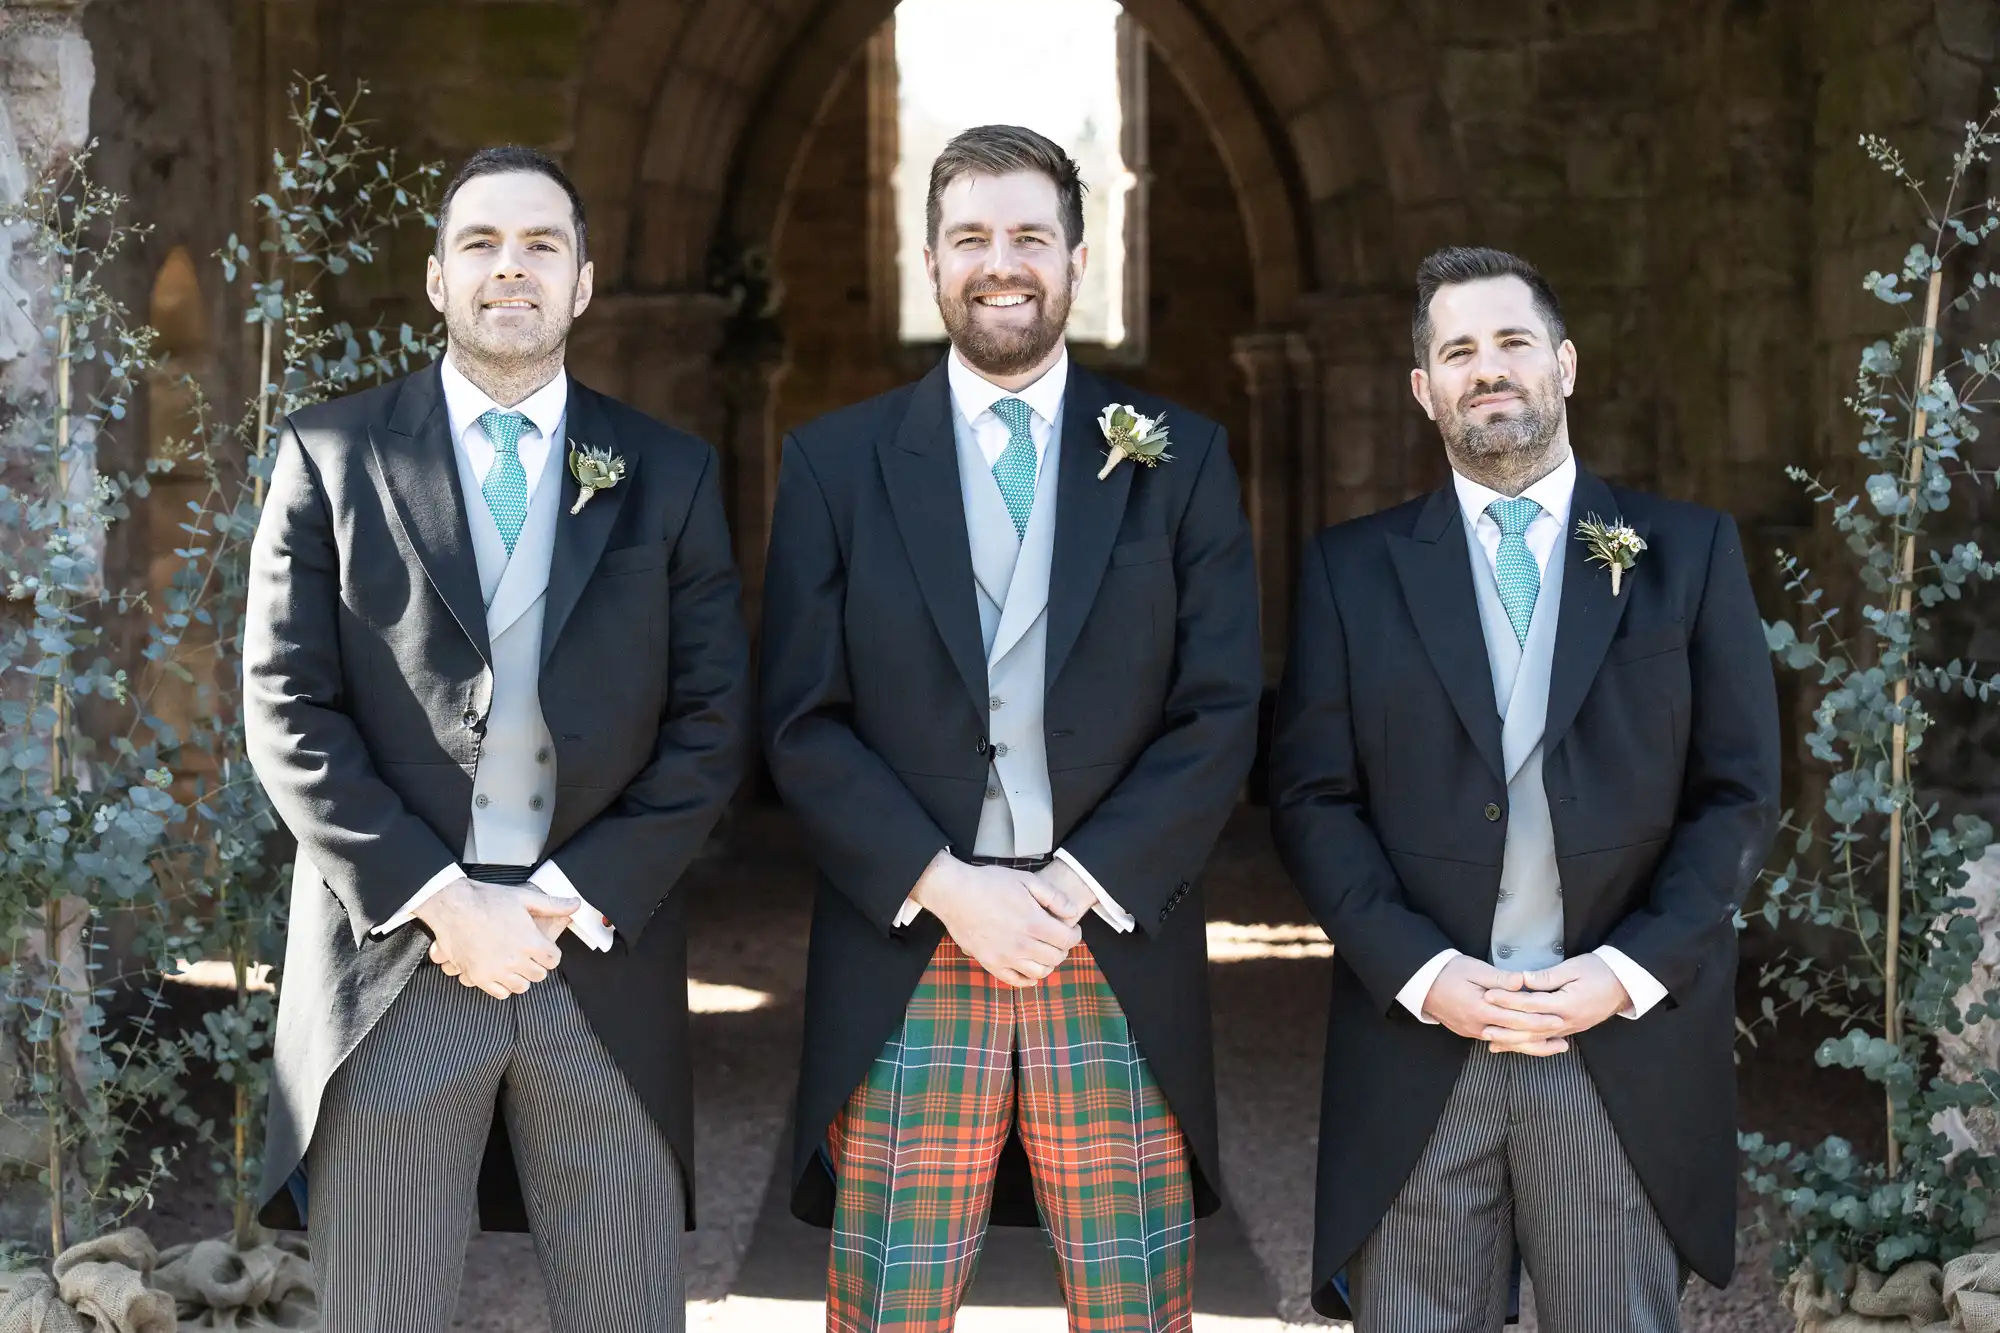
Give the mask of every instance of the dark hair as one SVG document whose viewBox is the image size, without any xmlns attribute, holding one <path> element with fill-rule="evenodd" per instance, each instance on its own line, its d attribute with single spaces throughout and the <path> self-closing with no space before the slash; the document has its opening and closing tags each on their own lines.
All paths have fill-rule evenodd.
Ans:
<svg viewBox="0 0 2000 1333">
<path fill-rule="evenodd" d="M 1434 329 L 1429 309 L 1438 290 L 1445 286 L 1508 276 L 1520 279 L 1530 288 L 1536 310 L 1546 326 L 1552 342 L 1559 344 L 1566 338 L 1566 327 L 1554 289 L 1533 265 L 1515 255 L 1492 248 L 1454 246 L 1434 251 L 1421 262 L 1417 275 L 1417 292 L 1412 324 L 1413 347 L 1416 366 L 1426 367 Z"/>
<path fill-rule="evenodd" d="M 479 150 L 467 159 L 445 189 L 438 213 L 437 251 L 442 256 L 446 238 L 446 219 L 455 196 L 466 183 L 484 176 L 521 172 L 542 175 L 561 187 L 570 200 L 579 268 L 587 259 L 585 209 L 580 194 L 556 161 L 545 153 L 525 146 L 506 145 Z"/>
<path fill-rule="evenodd" d="M 936 159 L 931 170 L 926 212 L 927 244 L 934 247 L 939 235 L 942 193 L 955 179 L 967 174 L 1001 175 L 1024 171 L 1036 171 L 1048 177 L 1056 187 L 1066 247 L 1073 250 L 1082 242 L 1084 227 L 1082 199 L 1085 189 L 1076 163 L 1058 144 L 1028 128 L 1006 125 L 988 125 L 968 129 L 952 139 Z"/>
</svg>

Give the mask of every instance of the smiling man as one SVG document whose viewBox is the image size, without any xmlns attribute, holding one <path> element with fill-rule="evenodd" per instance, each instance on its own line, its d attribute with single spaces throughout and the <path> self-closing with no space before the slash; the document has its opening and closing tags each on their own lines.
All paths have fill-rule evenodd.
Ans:
<svg viewBox="0 0 2000 1333">
<path fill-rule="evenodd" d="M 1768 852 L 1778 813 L 1778 737 L 1773 675 L 1735 526 L 1726 515 L 1609 485 L 1578 467 L 1566 412 L 1578 365 L 1553 289 L 1530 264 L 1496 250 L 1454 248 L 1431 255 L 1419 269 L 1411 389 L 1441 434 L 1453 479 L 1430 497 L 1322 532 L 1307 553 L 1270 765 L 1279 851 L 1335 949 L 1320 1153 L 1315 1306 L 1366 1333 L 1501 1333 L 1518 1260 L 1525 1263 L 1546 1333 L 1672 1333 L 1687 1269 L 1722 1285 L 1734 1264 L 1734 909 Z"/>
<path fill-rule="evenodd" d="M 971 129 L 949 144 L 931 171 L 926 260 L 952 349 L 924 381 L 804 426 L 786 441 L 766 580 L 762 678 L 763 731 L 773 778 L 806 829 L 823 873 L 814 918 L 794 1168 L 794 1212 L 832 1230 L 826 1325 L 837 1332 L 950 1329 L 989 1221 L 1045 1225 L 1075 1329 L 1176 1333 L 1190 1328 L 1193 1219 L 1217 1206 L 1217 1150 L 1200 872 L 1252 760 L 1261 675 L 1253 563 L 1226 440 L 1215 423 L 1097 377 L 1070 361 L 1063 333 L 1087 261 L 1077 167 L 1057 145 L 1024 128 Z M 1143 434 L 1099 425 L 1113 403 L 1165 424 L 1170 458 L 1131 462 Z"/>
<path fill-rule="evenodd" d="M 747 722 L 747 648 L 713 450 L 573 381 L 565 372 L 566 339 L 593 291 L 582 202 L 554 162 L 524 148 L 476 154 L 447 188 L 425 286 L 449 333 L 445 360 L 406 379 L 297 413 L 285 422 L 253 553 L 245 652 L 247 741 L 254 768 L 298 843 L 266 1153 L 266 1224 L 308 1230 L 325 1333 L 443 1333 L 456 1307 L 465 1246 L 474 1225 L 533 1230 L 556 1333 L 676 1333 L 686 1322 L 678 1246 L 692 1183 L 682 905 L 672 890 L 738 783 Z"/>
</svg>

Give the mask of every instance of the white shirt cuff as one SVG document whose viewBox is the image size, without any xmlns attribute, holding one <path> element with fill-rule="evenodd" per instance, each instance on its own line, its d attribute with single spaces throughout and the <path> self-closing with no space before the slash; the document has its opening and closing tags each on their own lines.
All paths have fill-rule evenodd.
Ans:
<svg viewBox="0 0 2000 1333">
<path fill-rule="evenodd" d="M 1651 973 L 1615 947 L 1605 945 L 1593 951 L 1612 971 L 1626 990 L 1632 1002 L 1619 1016 L 1635 1020 L 1642 1017 L 1667 996 L 1668 992 Z"/>
<path fill-rule="evenodd" d="M 912 896 L 908 897 L 892 921 L 892 925 L 897 928 L 906 926 L 915 920 L 923 910 Z"/>
<path fill-rule="evenodd" d="M 1064 849 L 1057 848 L 1053 854 L 1054 858 L 1061 861 L 1077 874 L 1091 890 L 1097 900 L 1094 910 L 1098 916 L 1120 933 L 1129 933 L 1136 928 L 1135 919 L 1123 909 L 1081 863 Z"/>
<path fill-rule="evenodd" d="M 1436 955 L 1420 969 L 1397 994 L 1396 999 L 1421 1022 L 1428 1025 L 1439 1025 L 1439 1021 L 1427 1015 L 1424 1011 L 1429 992 L 1444 968 L 1454 959 L 1462 955 L 1456 949 L 1447 949 Z"/>
<path fill-rule="evenodd" d="M 429 899 L 446 886 L 466 876 L 461 864 L 453 862 L 441 870 L 407 901 L 401 910 L 389 919 L 376 927 L 369 933 L 373 936 L 385 936 L 403 927 L 415 919 L 416 912 Z"/>
<path fill-rule="evenodd" d="M 527 882 L 551 897 L 579 900 L 580 906 L 568 923 L 567 930 L 597 952 L 608 952 L 615 936 L 615 930 L 602 915 L 585 900 L 566 875 L 553 861 L 544 861 L 529 877 Z"/>
</svg>

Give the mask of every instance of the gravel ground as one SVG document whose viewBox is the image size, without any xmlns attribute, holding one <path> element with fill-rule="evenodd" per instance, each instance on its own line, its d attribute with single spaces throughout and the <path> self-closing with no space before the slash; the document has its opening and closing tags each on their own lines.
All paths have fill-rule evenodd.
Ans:
<svg viewBox="0 0 2000 1333">
<path fill-rule="evenodd" d="M 691 904 L 690 972 L 699 1009 L 694 1022 L 700 1230 L 688 1237 L 686 1256 L 692 1327 L 723 1333 L 807 1333 L 822 1319 L 816 1303 L 731 1294 L 778 1162 L 797 1062 L 811 880 L 784 816 L 759 810 L 729 829 L 729 853 L 700 863 L 684 887 Z M 1197 1333 L 1333 1326 L 1309 1312 L 1310 1233 L 1324 1008 L 1331 963 L 1268 844 L 1261 812 L 1246 812 L 1229 831 L 1210 873 L 1209 896 L 1224 1168 L 1233 1207 L 1276 1305 L 1268 1318 L 1201 1315 Z M 1801 1139 L 1837 1131 L 1864 1139 L 1873 1124 L 1871 1095 L 1811 1066 L 1817 1032 L 1790 1029 L 1745 1058 L 1741 1119 Z M 471 1245 L 456 1328 L 484 1333 L 537 1333 L 548 1324 L 531 1244 L 524 1236 L 482 1235 Z M 1735 1283 L 1722 1292 L 1695 1281 L 1685 1304 L 1687 1333 L 1789 1333 L 1792 1325 L 1778 1307 L 1765 1245 L 1746 1239 Z M 163 1244 L 224 1229 L 223 1211 L 190 1187 L 163 1196 L 149 1224 Z M 966 1310 L 960 1328 L 1028 1333 L 1064 1327 L 1056 1309 L 1003 1301 Z"/>
</svg>

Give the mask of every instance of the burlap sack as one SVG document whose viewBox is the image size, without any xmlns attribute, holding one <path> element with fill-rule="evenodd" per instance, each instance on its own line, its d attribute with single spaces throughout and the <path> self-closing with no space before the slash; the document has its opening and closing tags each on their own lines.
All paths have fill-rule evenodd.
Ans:
<svg viewBox="0 0 2000 1333">
<path fill-rule="evenodd" d="M 1796 1270 L 1784 1291 L 1784 1302 L 1797 1321 L 1798 1333 L 1952 1333 L 1952 1325 L 1945 1321 L 1941 1271 L 1934 1263 L 1919 1261 L 1903 1265 L 1887 1277 L 1864 1268 L 1853 1273 L 1846 1301 L 1824 1287 L 1811 1269 Z"/>
<path fill-rule="evenodd" d="M 1956 1333 L 2000 1333 L 2000 1252 L 1987 1251 L 1961 1256 L 1945 1266 L 1942 1280 L 1943 1302 L 1950 1319 L 1949 1327 Z"/>
<path fill-rule="evenodd" d="M 147 1284 L 157 1253 L 144 1233 L 130 1228 L 70 1248 L 57 1257 L 50 1277 L 36 1272 L 16 1276 L 5 1295 L 0 1295 L 0 1333 L 177 1333 L 174 1299 Z"/>
<path fill-rule="evenodd" d="M 214 1239 L 171 1248 L 163 1254 L 155 1284 L 179 1303 L 180 1329 L 245 1333 L 255 1330 L 284 1330 L 288 1333 L 315 1333 L 319 1326 L 310 1265 L 302 1237 L 258 1234 L 258 1243 L 248 1250 L 238 1250 L 232 1239 Z"/>
</svg>

